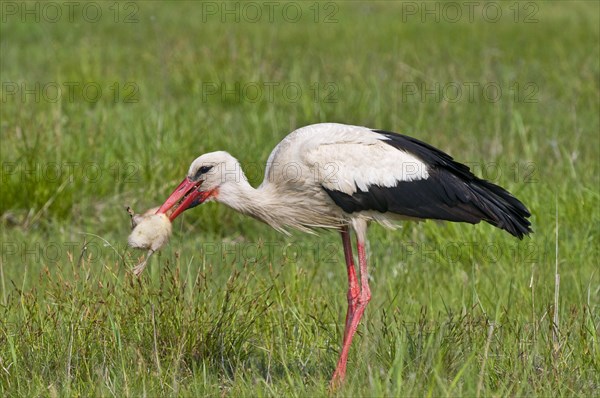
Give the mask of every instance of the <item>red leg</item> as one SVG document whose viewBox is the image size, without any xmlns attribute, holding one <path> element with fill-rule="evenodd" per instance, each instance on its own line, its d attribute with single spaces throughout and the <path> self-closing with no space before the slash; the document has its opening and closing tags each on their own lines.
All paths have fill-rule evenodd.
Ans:
<svg viewBox="0 0 600 398">
<path fill-rule="evenodd" d="M 351 247 L 348 235 L 344 236 L 344 231 L 342 231 L 342 236 L 348 269 L 349 284 L 350 286 L 348 296 L 349 305 L 346 320 L 346 324 L 342 349 L 339 360 L 331 381 L 331 385 L 334 389 L 345 379 L 346 367 L 349 351 L 353 337 L 371 296 L 368 280 L 367 264 L 366 259 L 365 244 L 358 239 L 357 246 L 359 262 L 361 282 L 360 294 L 351 294 L 351 292 L 358 293 L 358 288 L 353 263 L 351 269 L 349 264 L 352 263 Z M 352 288 L 351 278 L 354 282 L 355 289 Z M 349 263 L 347 254 L 349 252 L 351 261 Z"/>
<path fill-rule="evenodd" d="M 353 316 L 360 292 L 360 290 L 356 274 L 352 250 L 352 245 L 350 239 L 350 235 L 348 227 L 343 227 L 341 231 L 345 259 L 347 268 L 348 280 L 348 294 L 347 292 L 348 307 L 346 315 L 344 334 L 344 339 L 345 341 L 349 326 L 350 320 Z"/>
</svg>

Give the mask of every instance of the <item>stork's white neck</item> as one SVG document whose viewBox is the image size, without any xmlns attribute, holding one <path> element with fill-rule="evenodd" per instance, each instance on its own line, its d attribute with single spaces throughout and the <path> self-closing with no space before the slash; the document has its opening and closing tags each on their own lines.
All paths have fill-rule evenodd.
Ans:
<svg viewBox="0 0 600 398">
<path fill-rule="evenodd" d="M 268 198 L 269 192 L 258 192 L 263 190 L 256 189 L 250 185 L 244 173 L 240 171 L 239 176 L 236 180 L 230 180 L 223 183 L 219 188 L 219 192 L 215 200 L 224 204 L 241 213 L 255 217 L 267 222 L 262 215 L 266 213 L 269 201 Z"/>
<path fill-rule="evenodd" d="M 226 205 L 243 214 L 251 216 L 282 232 L 286 232 L 286 227 L 307 231 L 316 227 L 339 227 L 342 223 L 338 214 L 331 214 L 327 207 L 320 206 L 303 196 L 288 190 L 281 184 L 273 184 L 266 180 L 257 188 L 252 187 L 241 170 L 238 179 L 225 181 L 220 187 L 215 200 Z M 316 197 L 315 193 L 307 192 L 310 197 Z M 323 200 L 315 202 L 323 203 Z"/>
</svg>

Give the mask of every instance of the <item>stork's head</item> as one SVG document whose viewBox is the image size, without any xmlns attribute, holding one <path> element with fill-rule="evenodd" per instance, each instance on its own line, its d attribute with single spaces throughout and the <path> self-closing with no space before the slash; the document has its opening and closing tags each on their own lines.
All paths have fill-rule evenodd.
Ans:
<svg viewBox="0 0 600 398">
<path fill-rule="evenodd" d="M 195 159 L 190 166 L 187 176 L 179 185 L 159 209 L 157 213 L 166 213 L 171 221 L 184 211 L 206 202 L 217 198 L 221 187 L 238 182 L 240 178 L 244 178 L 239 162 L 227 152 L 219 151 L 205 154 Z"/>
</svg>

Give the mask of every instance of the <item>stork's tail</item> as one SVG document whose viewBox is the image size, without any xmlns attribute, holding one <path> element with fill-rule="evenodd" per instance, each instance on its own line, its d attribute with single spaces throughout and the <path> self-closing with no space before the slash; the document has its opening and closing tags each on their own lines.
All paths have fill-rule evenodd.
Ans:
<svg viewBox="0 0 600 398">
<path fill-rule="evenodd" d="M 521 240 L 526 235 L 532 233 L 531 224 L 527 218 L 531 216 L 530 212 L 524 204 L 503 188 L 488 181 L 476 178 L 468 183 L 469 187 L 475 195 L 475 199 L 470 204 L 474 206 L 483 213 L 482 220 L 508 232 Z"/>
</svg>

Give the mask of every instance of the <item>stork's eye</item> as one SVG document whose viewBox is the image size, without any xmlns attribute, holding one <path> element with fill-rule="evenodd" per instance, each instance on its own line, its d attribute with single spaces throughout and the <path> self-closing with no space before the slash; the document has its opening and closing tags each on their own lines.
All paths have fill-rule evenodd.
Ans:
<svg viewBox="0 0 600 398">
<path fill-rule="evenodd" d="M 214 167 L 212 166 L 201 166 L 197 171 L 194 177 L 194 180 L 199 180 L 202 175 L 207 173 Z"/>
</svg>

